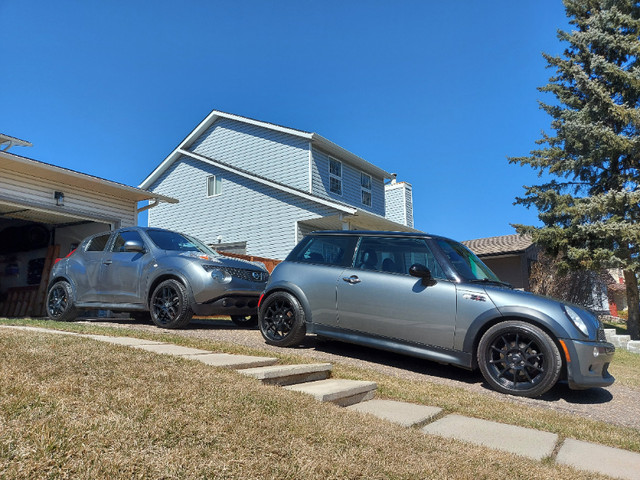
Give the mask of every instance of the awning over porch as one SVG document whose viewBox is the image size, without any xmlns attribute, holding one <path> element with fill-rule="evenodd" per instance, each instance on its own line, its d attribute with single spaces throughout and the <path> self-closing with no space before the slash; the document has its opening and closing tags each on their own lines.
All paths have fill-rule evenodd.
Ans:
<svg viewBox="0 0 640 480">
<path fill-rule="evenodd" d="M 342 213 L 298 222 L 298 241 L 305 235 L 313 231 L 324 230 L 360 230 L 383 231 L 420 232 L 422 231 L 392 221 L 380 216 L 362 210 L 358 210 L 353 214 Z"/>
</svg>

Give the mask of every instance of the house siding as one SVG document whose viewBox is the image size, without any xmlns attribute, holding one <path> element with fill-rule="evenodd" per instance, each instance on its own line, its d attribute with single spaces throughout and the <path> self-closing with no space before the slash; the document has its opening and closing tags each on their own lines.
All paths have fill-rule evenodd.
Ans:
<svg viewBox="0 0 640 480">
<path fill-rule="evenodd" d="M 285 133 L 276 131 L 226 118 L 218 118 L 193 144 L 188 150 L 215 160 L 220 161 L 247 171 L 254 172 L 264 177 L 301 190 L 309 191 L 309 178 L 308 169 L 310 144 L 308 140 Z"/>
<path fill-rule="evenodd" d="M 368 172 L 364 172 L 356 168 L 336 157 L 331 157 L 342 162 L 342 195 L 338 195 L 330 192 L 329 185 L 329 160 L 330 156 L 314 148 L 312 152 L 313 159 L 312 168 L 312 188 L 313 194 L 323 198 L 335 200 L 378 215 L 384 216 L 385 207 L 384 183 L 382 178 L 378 178 L 372 175 Z M 361 173 L 367 173 L 372 177 L 371 194 L 372 198 L 371 207 L 367 206 L 362 203 L 361 189 Z"/>
<path fill-rule="evenodd" d="M 136 203 L 113 196 L 96 193 L 65 185 L 64 189 L 64 207 L 55 207 L 54 192 L 62 189 L 61 185 L 55 182 L 51 182 L 39 177 L 34 177 L 15 172 L 5 171 L 0 178 L 0 195 L 12 201 L 29 203 L 52 209 L 59 208 L 61 213 L 67 213 L 71 215 L 81 215 L 90 218 L 111 219 L 115 226 L 129 226 L 137 224 L 137 207 Z"/>
<path fill-rule="evenodd" d="M 194 159 L 182 156 L 148 189 L 154 192 L 169 195 L 180 200 L 178 204 L 161 204 L 149 211 L 149 225 L 181 231 L 193 235 L 208 244 L 217 243 L 219 236 L 222 243 L 247 242 L 246 251 L 252 255 L 283 260 L 295 244 L 297 222 L 317 218 L 338 213 L 333 209 L 298 197 Z M 222 193 L 214 197 L 206 197 L 206 178 L 211 175 L 219 175 L 222 179 Z"/>
</svg>

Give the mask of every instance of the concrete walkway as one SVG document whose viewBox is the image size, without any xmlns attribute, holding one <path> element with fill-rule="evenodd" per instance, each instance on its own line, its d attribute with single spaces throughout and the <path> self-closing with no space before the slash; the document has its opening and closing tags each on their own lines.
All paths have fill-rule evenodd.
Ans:
<svg viewBox="0 0 640 480">
<path fill-rule="evenodd" d="M 444 415 L 441 408 L 395 401 L 372 399 L 377 385 L 373 382 L 335 379 L 330 379 L 331 364 L 287 365 L 276 365 L 277 358 L 223 354 L 161 342 L 125 337 L 80 334 L 35 327 L 0 325 L 0 329 L 13 329 L 54 334 L 71 335 L 140 349 L 154 353 L 179 356 L 217 367 L 235 369 L 264 383 L 282 385 L 287 389 L 311 395 L 319 401 L 328 401 L 345 407 L 350 410 L 370 415 L 411 428 L 420 428 L 424 434 L 453 439 L 502 451 L 540 461 L 546 459 L 584 471 L 603 474 L 622 479 L 640 479 L 640 454 L 624 450 L 572 439 L 561 440 L 557 435 L 547 432 L 459 415 Z"/>
</svg>

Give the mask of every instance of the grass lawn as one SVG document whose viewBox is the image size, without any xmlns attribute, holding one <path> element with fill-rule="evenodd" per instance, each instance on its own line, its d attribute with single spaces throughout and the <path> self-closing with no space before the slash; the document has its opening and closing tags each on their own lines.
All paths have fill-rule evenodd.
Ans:
<svg viewBox="0 0 640 480">
<path fill-rule="evenodd" d="M 570 469 L 425 435 L 416 430 L 398 427 L 378 419 L 317 402 L 309 397 L 274 387 L 268 387 L 234 372 L 213 368 L 200 363 L 79 338 L 2 329 L 0 333 L 0 478 L 357 478 L 467 478 L 500 477 L 531 478 L 533 471 L 537 478 L 594 478 Z M 413 382 L 336 364 L 333 376 L 373 380 L 379 383 L 380 396 L 443 407 L 447 411 L 551 431 L 564 436 L 640 451 L 640 431 L 510 403 L 462 389 L 424 382 Z M 70 323 L 2 320 L 0 324 L 19 323 L 80 332 L 136 336 L 231 353 L 266 354 L 259 350 L 175 336 L 164 332 L 148 333 Z M 638 370 L 640 359 L 632 358 L 620 370 Z M 282 362 L 306 362 L 292 355 L 282 355 Z M 612 366 L 613 375 L 621 376 Z"/>
</svg>

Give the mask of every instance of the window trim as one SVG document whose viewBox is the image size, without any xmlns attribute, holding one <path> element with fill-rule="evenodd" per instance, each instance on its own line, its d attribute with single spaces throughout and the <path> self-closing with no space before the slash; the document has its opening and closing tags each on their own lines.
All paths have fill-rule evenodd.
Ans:
<svg viewBox="0 0 640 480">
<path fill-rule="evenodd" d="M 344 189 L 343 188 L 343 163 L 335 158 L 329 156 L 328 168 L 329 176 L 329 193 L 342 197 Z M 340 186 L 340 192 L 338 193 L 332 190 L 331 185 L 331 179 L 338 181 Z M 332 162 L 336 162 L 340 167 L 340 175 L 333 173 L 331 168 Z"/>
<path fill-rule="evenodd" d="M 213 175 L 208 175 L 206 178 L 206 197 L 209 198 L 219 196 L 222 194 L 222 178 L 215 174 Z M 213 188 L 214 193 L 210 194 L 211 179 L 213 179 L 214 189 Z M 219 184 L 219 192 L 217 187 Z"/>
</svg>

